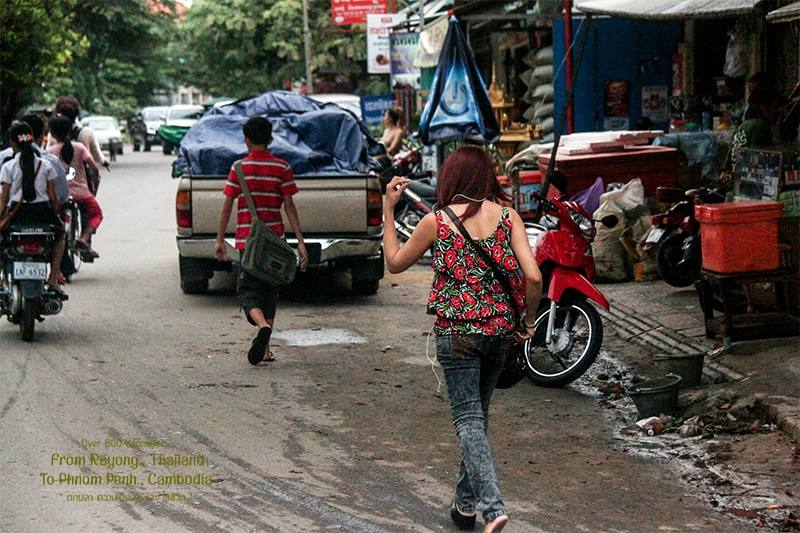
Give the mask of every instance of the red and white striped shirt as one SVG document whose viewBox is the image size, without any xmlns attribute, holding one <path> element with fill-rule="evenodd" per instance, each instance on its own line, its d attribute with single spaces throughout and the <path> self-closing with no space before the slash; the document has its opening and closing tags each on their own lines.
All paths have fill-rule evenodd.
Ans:
<svg viewBox="0 0 800 533">
<path fill-rule="evenodd" d="M 284 235 L 284 227 L 282 222 L 281 209 L 284 199 L 297 193 L 298 189 L 294 181 L 292 170 L 288 163 L 273 156 L 269 151 L 255 150 L 241 160 L 242 171 L 253 199 L 260 220 L 279 236 Z M 236 170 L 233 166 L 229 173 L 223 192 L 227 197 L 238 198 L 237 206 L 236 249 L 243 249 L 250 230 L 251 217 L 246 200 L 242 194 Z"/>
</svg>

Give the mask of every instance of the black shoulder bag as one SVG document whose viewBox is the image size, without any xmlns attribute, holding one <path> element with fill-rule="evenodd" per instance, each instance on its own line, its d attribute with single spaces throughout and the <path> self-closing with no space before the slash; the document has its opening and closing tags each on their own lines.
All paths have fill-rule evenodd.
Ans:
<svg viewBox="0 0 800 533">
<path fill-rule="evenodd" d="M 446 206 L 444 210 L 456 226 L 463 237 L 490 267 L 495 277 L 502 285 L 509 299 L 509 303 L 514 314 L 515 330 L 524 326 L 514 298 L 514 294 L 507 276 L 501 270 L 491 256 L 476 243 L 460 220 L 450 208 Z M 510 354 L 511 357 L 507 357 L 495 388 L 505 389 L 513 386 L 525 377 L 524 343 L 514 346 Z"/>
</svg>

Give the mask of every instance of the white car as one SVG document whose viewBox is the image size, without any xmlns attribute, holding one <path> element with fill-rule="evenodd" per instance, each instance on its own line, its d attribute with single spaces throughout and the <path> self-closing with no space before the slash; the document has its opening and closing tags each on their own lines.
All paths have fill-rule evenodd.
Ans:
<svg viewBox="0 0 800 533">
<path fill-rule="evenodd" d="M 112 152 L 112 146 L 116 154 L 123 155 L 123 148 L 122 135 L 120 129 L 119 123 L 116 118 L 111 116 L 91 115 L 81 120 L 83 126 L 91 127 L 102 150 Z"/>
<path fill-rule="evenodd" d="M 352 113 L 360 119 L 362 119 L 361 100 L 360 96 L 352 94 L 334 93 L 327 93 L 325 94 L 312 94 L 308 96 L 314 100 L 321 103 L 334 103 Z"/>
<path fill-rule="evenodd" d="M 190 127 L 195 124 L 204 113 L 204 107 L 200 105 L 174 105 L 169 107 L 164 115 L 164 124 L 170 126 Z"/>
<path fill-rule="evenodd" d="M 189 128 L 195 124 L 203 115 L 205 111 L 204 107 L 200 105 L 173 105 L 168 108 L 163 116 L 164 124 L 162 125 L 167 127 L 172 126 L 185 128 Z M 162 150 L 165 155 L 171 154 L 176 145 L 168 140 L 161 135 L 162 145 Z"/>
</svg>

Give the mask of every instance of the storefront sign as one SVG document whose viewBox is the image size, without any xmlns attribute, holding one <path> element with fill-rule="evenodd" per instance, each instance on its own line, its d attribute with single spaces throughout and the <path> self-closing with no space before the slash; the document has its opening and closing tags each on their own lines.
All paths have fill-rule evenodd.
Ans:
<svg viewBox="0 0 800 533">
<path fill-rule="evenodd" d="M 367 63 L 368 73 L 373 74 L 387 74 L 391 73 L 389 27 L 399 20 L 400 15 L 394 14 L 369 14 L 366 16 L 367 26 Z"/>
<path fill-rule="evenodd" d="M 609 130 L 620 130 L 629 128 L 630 103 L 630 85 L 628 81 L 624 80 L 607 80 L 604 85 L 604 129 Z"/>
<path fill-rule="evenodd" d="M 419 46 L 419 34 L 416 32 L 397 32 L 390 35 L 390 47 L 392 83 L 393 87 L 399 84 L 410 86 L 415 89 L 420 89 L 420 69 L 414 65 Z"/>
<path fill-rule="evenodd" d="M 369 126 L 381 126 L 385 112 L 389 109 L 395 106 L 395 99 L 393 95 L 389 94 L 390 95 L 368 96 L 361 97 L 362 120 Z"/>
<path fill-rule="evenodd" d="M 337 25 L 364 24 L 367 22 L 366 15 L 373 14 L 379 14 L 388 13 L 387 0 L 331 0 L 331 8 L 333 23 Z"/>
<path fill-rule="evenodd" d="M 642 86 L 642 116 L 648 118 L 653 122 L 667 122 L 669 118 L 668 111 L 668 90 L 666 86 Z"/>
</svg>

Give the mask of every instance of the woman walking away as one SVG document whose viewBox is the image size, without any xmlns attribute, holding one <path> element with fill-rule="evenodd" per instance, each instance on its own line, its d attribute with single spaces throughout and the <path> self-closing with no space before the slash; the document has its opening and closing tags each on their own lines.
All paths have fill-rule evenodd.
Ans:
<svg viewBox="0 0 800 533">
<path fill-rule="evenodd" d="M 86 214 L 88 221 L 83 233 L 77 243 L 82 250 L 81 258 L 89 263 L 99 256 L 92 248 L 92 239 L 103 219 L 103 214 L 99 204 L 89 188 L 86 167 L 87 165 L 96 176 L 98 172 L 97 167 L 88 150 L 82 143 L 70 141 L 69 137 L 72 127 L 72 122 L 67 117 L 59 116 L 50 119 L 48 123 L 51 135 L 55 138 L 56 144 L 51 145 L 47 150 L 58 157 L 68 173 L 70 168 L 75 169 L 75 177 L 70 182 L 69 186 L 70 194 L 83 212 Z"/>
<path fill-rule="evenodd" d="M 14 214 L 10 224 L 51 224 L 57 237 L 53 250 L 48 284 L 54 291 L 61 293 L 59 286 L 60 266 L 64 250 L 63 225 L 57 214 L 59 207 L 54 182 L 57 176 L 56 171 L 48 161 L 37 156 L 34 152 L 33 143 L 34 139 L 30 126 L 22 122 L 15 122 L 9 130 L 9 137 L 15 156 L 0 168 L 0 219 L 5 218 L 9 212 Z"/>
<path fill-rule="evenodd" d="M 453 504 L 450 510 L 452 520 L 461 529 L 474 529 L 477 510 L 482 513 L 485 524 L 484 532 L 498 532 L 507 524 L 508 518 L 499 488 L 487 435 L 489 403 L 506 357 L 514 345 L 530 338 L 541 293 L 541 274 L 533 256 L 521 218 L 516 212 L 496 203 L 505 197 L 497 182 L 491 158 L 477 146 L 464 146 L 452 153 L 442 167 L 438 181 L 437 200 L 438 209 L 423 218 L 406 244 L 399 248 L 393 219 L 394 207 L 410 180 L 395 176 L 388 186 L 384 208 L 384 248 L 388 270 L 398 274 L 413 265 L 433 245 L 434 278 L 428 301 L 428 313 L 435 315 L 437 358 L 443 369 L 462 458 Z M 484 259 L 486 254 L 507 277 L 508 283 L 504 284 L 495 277 L 494 270 Z M 525 316 L 522 331 L 516 328 L 514 307 Z M 505 285 L 512 287 L 513 296 L 504 291 Z"/>
</svg>

